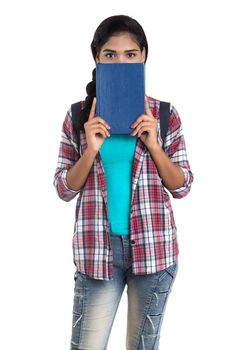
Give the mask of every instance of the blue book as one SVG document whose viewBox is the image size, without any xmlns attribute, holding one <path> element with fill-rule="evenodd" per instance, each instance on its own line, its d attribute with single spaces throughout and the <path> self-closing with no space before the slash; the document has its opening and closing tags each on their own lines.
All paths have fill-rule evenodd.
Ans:
<svg viewBox="0 0 234 350">
<path fill-rule="evenodd" d="M 96 96 L 97 100 L 96 109 L 96 114 L 103 118 L 111 127 L 110 132 L 112 134 L 129 134 L 134 130 L 130 128 L 131 125 L 137 118 L 139 116 L 145 112 L 144 100 L 145 98 L 145 84 L 144 63 L 118 63 L 116 64 L 96 64 Z"/>
</svg>

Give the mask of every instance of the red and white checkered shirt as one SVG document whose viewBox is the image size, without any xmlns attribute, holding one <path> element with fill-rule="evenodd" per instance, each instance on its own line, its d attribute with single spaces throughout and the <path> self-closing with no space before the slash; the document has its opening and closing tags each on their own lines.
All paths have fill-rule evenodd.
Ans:
<svg viewBox="0 0 234 350">
<path fill-rule="evenodd" d="M 173 162 L 180 166 L 184 173 L 185 180 L 182 188 L 169 191 L 165 189 L 154 162 L 147 148 L 139 138 L 137 139 L 132 172 L 132 187 L 130 221 L 130 237 L 132 257 L 132 272 L 137 275 L 150 274 L 160 271 L 170 266 L 176 261 L 178 254 L 178 247 L 175 222 L 168 191 L 174 198 L 182 198 L 189 192 L 193 180 L 193 176 L 188 162 L 180 117 L 174 106 L 171 106 L 171 116 L 165 142 L 165 152 Z M 107 192 L 103 164 L 99 153 L 97 154 L 84 186 L 78 192 L 68 188 L 66 177 L 68 170 L 76 163 L 87 147 L 85 133 L 81 130 L 80 141 L 80 146 L 78 151 L 76 134 L 73 128 L 71 117 L 71 109 L 69 109 L 63 122 L 62 133 L 57 166 L 54 179 L 54 185 L 60 198 L 66 201 L 70 201 L 77 195 L 76 214 L 73 239 L 73 257 L 77 270 L 93 278 L 106 280 L 113 279 L 113 255 L 110 237 L 110 229 L 107 210 Z M 149 105 L 153 115 L 158 121 L 158 142 L 162 145 L 160 133 L 159 106 L 161 101 L 148 97 Z"/>
</svg>

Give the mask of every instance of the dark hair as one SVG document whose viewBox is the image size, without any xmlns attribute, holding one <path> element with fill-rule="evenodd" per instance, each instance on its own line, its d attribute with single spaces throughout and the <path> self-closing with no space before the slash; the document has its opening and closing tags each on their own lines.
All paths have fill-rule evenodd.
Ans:
<svg viewBox="0 0 234 350">
<path fill-rule="evenodd" d="M 142 52 L 145 47 L 145 61 L 146 63 L 148 52 L 148 45 L 146 37 L 143 29 L 139 23 L 134 19 L 128 16 L 122 15 L 117 15 L 106 18 L 104 21 L 103 20 L 96 30 L 91 44 L 91 49 L 94 60 L 96 59 L 96 53 L 100 52 L 101 48 L 109 39 L 112 35 L 123 32 L 127 32 L 133 34 Z M 81 111 L 79 117 L 80 122 L 80 126 L 84 131 L 84 124 L 88 119 L 94 97 L 96 96 L 96 67 L 92 73 L 92 81 L 87 84 L 86 89 L 87 95 L 84 107 Z"/>
</svg>

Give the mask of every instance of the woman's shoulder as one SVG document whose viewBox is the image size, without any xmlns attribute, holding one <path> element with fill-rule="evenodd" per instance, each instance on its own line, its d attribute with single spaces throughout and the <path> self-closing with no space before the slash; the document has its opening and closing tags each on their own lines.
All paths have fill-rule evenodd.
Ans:
<svg viewBox="0 0 234 350">
<path fill-rule="evenodd" d="M 146 95 L 147 98 L 150 104 L 151 105 L 157 108 L 161 107 L 160 106 L 161 101 L 162 102 L 166 102 L 166 101 L 163 100 L 163 101 L 153 97 Z M 167 101 L 168 104 L 169 103 L 171 106 L 171 103 Z"/>
<path fill-rule="evenodd" d="M 84 108 L 85 100 L 79 100 L 79 101 L 71 103 L 71 104 L 72 105 L 68 106 L 66 114 L 65 119 L 68 122 L 72 123 L 72 110 L 78 111 L 77 110 L 77 108 L 81 108 L 82 110 Z M 73 106 L 75 106 L 75 110 L 74 108 Z"/>
<path fill-rule="evenodd" d="M 159 105 L 160 104 L 160 100 L 155 98 L 148 95 L 146 95 L 147 99 L 149 102 L 150 103 L 154 105 Z"/>
<path fill-rule="evenodd" d="M 170 101 L 160 100 L 147 95 L 146 96 L 149 102 L 151 108 L 156 108 L 158 111 L 160 107 L 160 103 L 162 102 L 166 102 L 170 104 L 170 108 L 171 114 L 174 114 L 175 116 L 175 117 L 179 118 L 179 114 L 177 110 L 174 105 Z"/>
<path fill-rule="evenodd" d="M 68 109 L 68 111 L 71 115 L 72 108 L 73 106 L 78 107 L 82 109 L 84 108 L 85 104 L 85 100 L 78 100 L 78 101 L 71 103 L 71 104 Z"/>
<path fill-rule="evenodd" d="M 159 115 L 160 101 L 160 100 L 147 95 L 146 94 L 147 101 L 148 99 L 149 106 L 153 115 L 154 115 L 154 117 L 158 119 Z"/>
</svg>

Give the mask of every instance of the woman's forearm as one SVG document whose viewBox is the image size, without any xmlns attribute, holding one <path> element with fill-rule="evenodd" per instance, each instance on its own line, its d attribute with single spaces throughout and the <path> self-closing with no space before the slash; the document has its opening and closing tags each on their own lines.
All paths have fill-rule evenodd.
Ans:
<svg viewBox="0 0 234 350">
<path fill-rule="evenodd" d="M 81 157 L 75 164 L 67 173 L 67 179 L 66 177 L 68 187 L 73 190 L 77 191 L 81 189 L 85 183 L 88 176 L 90 170 L 93 164 L 95 158 L 97 154 L 97 152 L 89 149 L 87 148 L 84 153 Z"/>
<path fill-rule="evenodd" d="M 174 190 L 183 186 L 184 182 L 184 174 L 181 168 L 177 165 L 172 162 L 163 150 L 159 145 L 156 145 L 156 146 L 150 149 L 148 149 L 151 155 L 151 156 L 155 163 L 160 176 L 162 179 L 163 183 L 167 189 L 172 190 Z"/>
</svg>

